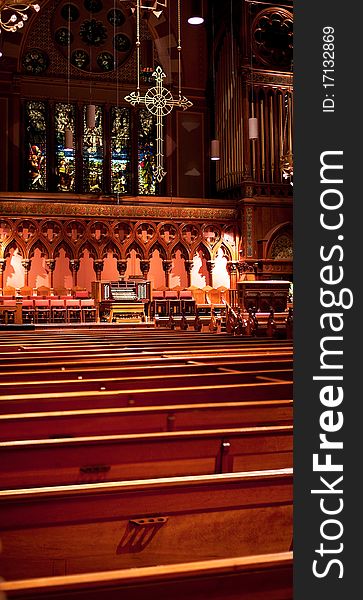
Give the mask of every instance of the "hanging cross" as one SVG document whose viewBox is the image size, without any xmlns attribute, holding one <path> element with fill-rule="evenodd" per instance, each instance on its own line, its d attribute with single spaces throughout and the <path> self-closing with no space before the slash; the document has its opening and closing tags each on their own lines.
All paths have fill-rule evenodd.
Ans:
<svg viewBox="0 0 363 600">
<path fill-rule="evenodd" d="M 163 123 L 162 118 L 171 112 L 175 105 L 185 110 L 193 105 L 186 97 L 179 95 L 178 99 L 174 99 L 170 91 L 163 87 L 163 80 L 166 76 L 161 67 L 159 65 L 151 76 L 156 78 L 156 86 L 148 89 L 145 96 L 141 96 L 139 91 L 133 92 L 124 98 L 133 106 L 143 103 L 149 112 L 156 116 L 157 136 L 156 140 L 157 144 L 156 165 L 156 178 L 158 182 L 161 182 L 166 173 L 163 166 L 164 153 L 163 152 Z"/>
</svg>

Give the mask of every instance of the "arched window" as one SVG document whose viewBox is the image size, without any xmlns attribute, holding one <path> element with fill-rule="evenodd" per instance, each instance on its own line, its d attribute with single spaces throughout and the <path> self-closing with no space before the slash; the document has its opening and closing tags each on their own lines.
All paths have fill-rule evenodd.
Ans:
<svg viewBox="0 0 363 600">
<path fill-rule="evenodd" d="M 121 195 L 156 195 L 160 191 L 155 175 L 156 145 L 156 118 L 146 109 L 133 110 L 128 107 L 97 104 L 95 108 L 95 128 L 87 128 L 87 104 L 69 104 L 62 102 L 49 102 L 41 100 L 25 100 L 24 105 L 24 154 L 26 158 L 24 162 L 23 187 L 24 191 L 41 191 L 87 193 Z M 73 147 L 66 147 L 65 129 L 70 129 L 73 134 Z"/>
</svg>

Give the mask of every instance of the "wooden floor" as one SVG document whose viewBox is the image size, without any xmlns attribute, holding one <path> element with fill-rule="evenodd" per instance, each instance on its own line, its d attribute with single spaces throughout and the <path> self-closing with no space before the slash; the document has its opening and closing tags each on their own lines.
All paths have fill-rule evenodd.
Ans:
<svg viewBox="0 0 363 600">
<path fill-rule="evenodd" d="M 0 536 L 3 548 L 0 557 L 0 572 L 6 581 L 0 585 L 9 598 L 145 598 L 198 598 L 286 600 L 292 598 L 292 491 L 293 357 L 291 340 L 234 337 L 224 334 L 173 331 L 146 327 L 101 326 L 89 328 L 52 327 L 0 331 L 0 450 L 3 468 L 0 478 Z"/>
</svg>

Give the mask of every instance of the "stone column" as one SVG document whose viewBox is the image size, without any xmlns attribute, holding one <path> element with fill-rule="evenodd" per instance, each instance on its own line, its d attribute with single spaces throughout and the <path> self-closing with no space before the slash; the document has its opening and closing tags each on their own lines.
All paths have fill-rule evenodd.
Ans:
<svg viewBox="0 0 363 600">
<path fill-rule="evenodd" d="M 172 268 L 172 261 L 170 260 L 163 260 L 163 269 L 165 273 L 165 284 L 168 289 L 169 287 L 170 279 L 170 275 Z"/>
<path fill-rule="evenodd" d="M 193 260 L 185 260 L 184 265 L 185 263 L 185 268 L 187 276 L 188 287 L 192 286 L 191 285 L 191 272 L 194 264 Z"/>
<path fill-rule="evenodd" d="M 213 278 L 212 273 L 215 265 L 215 261 L 213 260 L 208 260 L 206 261 L 208 273 L 210 274 L 210 284 L 212 288 L 213 286 Z"/>
<path fill-rule="evenodd" d="M 54 272 L 56 263 L 55 259 L 46 259 L 46 264 L 48 269 L 50 273 L 50 292 L 52 296 L 54 292 Z"/>
<path fill-rule="evenodd" d="M 121 260 L 117 260 L 117 269 L 119 274 L 119 278 L 122 279 L 126 276 L 125 275 L 127 268 L 127 260 L 125 259 L 119 259 Z"/>
<path fill-rule="evenodd" d="M 96 275 L 96 280 L 99 281 L 101 280 L 101 274 L 103 270 L 104 264 L 102 259 L 96 259 L 98 260 L 94 260 L 94 268 Z"/>
<path fill-rule="evenodd" d="M 21 262 L 22 265 L 25 271 L 25 272 L 24 284 L 27 288 L 29 284 L 29 273 L 31 266 L 31 259 L 23 259 Z"/>
<path fill-rule="evenodd" d="M 141 260 L 140 263 L 140 268 L 144 279 L 147 280 L 148 273 L 150 269 L 150 260 Z"/>
<path fill-rule="evenodd" d="M 71 259 L 69 262 L 70 269 L 72 273 L 72 282 L 73 287 L 76 287 L 77 285 L 77 275 L 80 265 L 80 260 L 78 259 Z"/>
<path fill-rule="evenodd" d="M 3 295 L 4 281 L 4 271 L 6 267 L 6 259 L 0 259 L 0 294 Z"/>
</svg>

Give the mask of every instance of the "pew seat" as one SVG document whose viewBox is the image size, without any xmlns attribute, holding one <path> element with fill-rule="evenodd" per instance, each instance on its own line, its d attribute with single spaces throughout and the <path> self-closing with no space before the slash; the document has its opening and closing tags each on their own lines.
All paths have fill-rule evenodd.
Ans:
<svg viewBox="0 0 363 600">
<path fill-rule="evenodd" d="M 268 471 L 155 479 L 123 482 L 101 483 L 0 491 L 0 521 L 2 548 L 0 559 L 0 571 L 5 579 L 20 579 L 177 563 L 202 560 L 217 559 L 289 551 L 292 539 L 292 468 Z"/>
<path fill-rule="evenodd" d="M 0 452 L 2 467 L 0 475 L 0 488 L 20 488 L 108 481 L 194 475 L 292 467 L 292 425 L 238 428 L 222 430 L 208 430 L 129 434 L 101 436 L 12 441 L 0 443 Z"/>
<path fill-rule="evenodd" d="M 31 439 L 41 439 L 72 436 L 103 435 L 129 433 L 174 431 L 211 428 L 220 429 L 226 428 L 268 425 L 291 425 L 293 420 L 293 400 L 279 400 L 243 402 L 224 402 L 197 404 L 189 404 L 143 407 L 103 408 L 78 410 L 13 413 L 0 415 L 0 441 L 28 439 L 31 431 Z"/>
<path fill-rule="evenodd" d="M 151 567 L 142 567 L 113 571 L 14 581 L 0 583 L 0 591 L 4 591 L 9 599 L 30 600 L 115 600 L 142 600 L 146 598 L 161 600 L 186 600 L 200 600 L 204 597 L 213 600 L 292 600 L 292 551 L 272 554 L 209 560 Z"/>
</svg>

